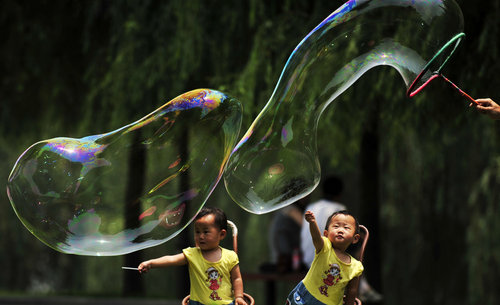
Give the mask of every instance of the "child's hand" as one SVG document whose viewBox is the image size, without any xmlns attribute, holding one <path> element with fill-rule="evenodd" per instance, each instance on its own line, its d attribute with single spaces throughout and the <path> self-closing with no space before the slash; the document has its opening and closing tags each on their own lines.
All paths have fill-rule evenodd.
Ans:
<svg viewBox="0 0 500 305">
<path fill-rule="evenodd" d="M 245 301 L 243 297 L 238 297 L 236 298 L 235 299 L 235 305 L 248 305 L 246 301 Z"/>
<path fill-rule="evenodd" d="M 140 273 L 147 273 L 152 267 L 152 263 L 149 261 L 144 261 L 146 262 L 142 262 L 138 267 L 139 274 Z"/>
<path fill-rule="evenodd" d="M 313 213 L 314 212 L 312 212 L 308 210 L 309 211 L 306 211 L 305 215 L 305 219 L 308 223 L 312 223 L 315 222 L 315 217 Z"/>
</svg>

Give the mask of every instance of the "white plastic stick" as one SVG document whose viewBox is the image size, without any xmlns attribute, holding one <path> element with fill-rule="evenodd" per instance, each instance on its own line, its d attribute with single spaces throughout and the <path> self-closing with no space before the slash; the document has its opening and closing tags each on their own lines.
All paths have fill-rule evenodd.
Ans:
<svg viewBox="0 0 500 305">
<path fill-rule="evenodd" d="M 121 267 L 122 269 L 127 270 L 133 270 L 138 271 L 139 269 L 138 268 L 130 267 Z"/>
</svg>

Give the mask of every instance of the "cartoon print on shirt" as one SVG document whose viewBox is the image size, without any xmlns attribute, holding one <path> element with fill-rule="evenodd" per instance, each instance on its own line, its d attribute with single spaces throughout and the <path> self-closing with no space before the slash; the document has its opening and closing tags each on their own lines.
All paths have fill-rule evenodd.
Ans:
<svg viewBox="0 0 500 305">
<path fill-rule="evenodd" d="M 320 293 L 325 296 L 328 297 L 328 289 L 329 287 L 337 284 L 342 278 L 342 277 L 340 273 L 340 268 L 338 264 L 330 264 L 330 268 L 323 273 L 327 275 L 323 277 L 323 282 L 325 285 L 320 286 L 319 289 Z"/>
<path fill-rule="evenodd" d="M 208 276 L 207 281 L 208 283 L 209 281 L 209 289 L 213 291 L 210 295 L 210 299 L 214 300 L 221 300 L 221 299 L 218 295 L 217 291 L 219 288 L 222 281 L 222 275 L 219 274 L 218 270 L 213 267 L 209 267 L 206 272 Z"/>
</svg>

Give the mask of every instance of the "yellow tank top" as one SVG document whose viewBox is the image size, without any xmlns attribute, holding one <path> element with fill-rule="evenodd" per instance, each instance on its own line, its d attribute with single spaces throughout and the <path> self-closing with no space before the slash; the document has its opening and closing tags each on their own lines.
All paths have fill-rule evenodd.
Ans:
<svg viewBox="0 0 500 305">
<path fill-rule="evenodd" d="M 347 264 L 341 261 L 336 254 L 329 239 L 323 236 L 324 246 L 320 252 L 316 253 L 310 269 L 303 281 L 306 288 L 317 300 L 329 305 L 342 305 L 344 292 L 345 288 L 350 280 L 361 275 L 363 271 L 363 264 L 351 256 L 351 262 Z"/>
<path fill-rule="evenodd" d="M 217 262 L 210 262 L 204 259 L 200 249 L 196 247 L 183 249 L 183 252 L 188 261 L 190 284 L 190 299 L 206 305 L 213 305 L 230 304 L 234 299 L 232 288 L 231 276 L 230 275 L 231 271 L 239 262 L 237 254 L 233 251 L 221 248 L 222 252 L 221 259 Z"/>
</svg>

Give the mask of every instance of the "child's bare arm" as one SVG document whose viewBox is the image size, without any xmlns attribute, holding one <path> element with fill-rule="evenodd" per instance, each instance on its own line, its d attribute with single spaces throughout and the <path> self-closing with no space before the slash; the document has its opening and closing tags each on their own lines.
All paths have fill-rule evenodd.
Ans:
<svg viewBox="0 0 500 305">
<path fill-rule="evenodd" d="M 142 262 L 138 267 L 140 273 L 145 273 L 149 271 L 149 269 L 154 268 L 162 267 L 175 266 L 183 265 L 187 264 L 187 260 L 184 254 L 182 253 L 178 253 L 180 254 L 164 256 L 159 258 L 158 258 Z"/>
<path fill-rule="evenodd" d="M 236 265 L 231 271 L 231 275 L 232 285 L 234 292 L 235 301 L 235 305 L 248 305 L 245 301 L 243 297 L 243 283 L 240 270 L 239 265 Z"/>
<path fill-rule="evenodd" d="M 321 234 L 318 226 L 316 222 L 314 214 L 310 211 L 306 211 L 305 215 L 305 219 L 309 224 L 310 233 L 312 238 L 312 240 L 316 250 L 316 253 L 319 253 L 322 249 L 324 245 L 324 242 L 321 236 Z"/>
<path fill-rule="evenodd" d="M 355 303 L 355 299 L 358 293 L 358 289 L 360 277 L 355 277 L 348 283 L 345 289 L 345 293 L 344 302 L 345 305 L 354 305 Z"/>
</svg>

